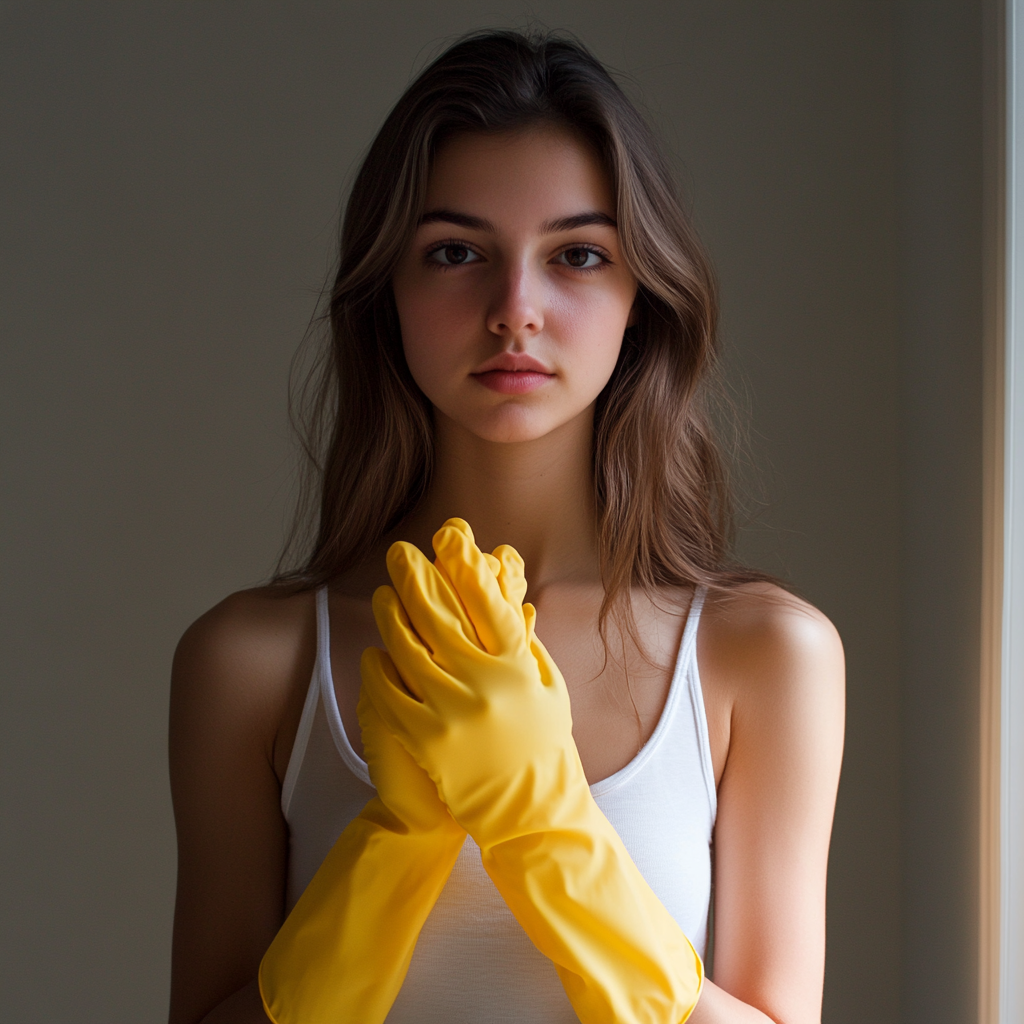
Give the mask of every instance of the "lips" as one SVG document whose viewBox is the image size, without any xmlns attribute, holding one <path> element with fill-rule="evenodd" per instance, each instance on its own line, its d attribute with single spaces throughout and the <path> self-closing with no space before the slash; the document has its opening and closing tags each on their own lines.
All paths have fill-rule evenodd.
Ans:
<svg viewBox="0 0 1024 1024">
<path fill-rule="evenodd" d="M 520 371 L 491 370 L 472 374 L 473 378 L 489 389 L 504 394 L 523 394 L 530 393 L 553 379 L 553 374 L 541 373 L 529 370 Z"/>
<path fill-rule="evenodd" d="M 488 360 L 475 370 L 473 376 L 493 371 L 516 372 L 534 372 L 549 376 L 554 374 L 540 360 L 525 353 L 502 352 Z"/>
<path fill-rule="evenodd" d="M 553 378 L 554 374 L 537 359 L 524 353 L 512 353 L 504 352 L 483 363 L 478 370 L 472 373 L 472 377 L 488 389 L 504 394 L 524 394 L 529 393 L 541 387 Z"/>
</svg>

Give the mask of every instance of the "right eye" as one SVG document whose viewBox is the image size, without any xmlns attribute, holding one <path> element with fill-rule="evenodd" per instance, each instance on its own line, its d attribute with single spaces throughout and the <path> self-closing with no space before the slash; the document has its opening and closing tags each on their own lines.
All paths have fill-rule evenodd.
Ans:
<svg viewBox="0 0 1024 1024">
<path fill-rule="evenodd" d="M 454 243 L 449 243 L 437 247 L 428 254 L 428 260 L 443 266 L 456 266 L 479 261 L 480 257 L 465 245 Z"/>
</svg>

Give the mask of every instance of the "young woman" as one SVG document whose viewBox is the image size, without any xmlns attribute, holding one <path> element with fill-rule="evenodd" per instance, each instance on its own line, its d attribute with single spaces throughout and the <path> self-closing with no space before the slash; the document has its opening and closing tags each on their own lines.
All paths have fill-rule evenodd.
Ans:
<svg viewBox="0 0 1024 1024">
<path fill-rule="evenodd" d="M 509 544 L 521 555 L 537 632 L 571 702 L 571 737 L 594 801 L 629 855 L 616 872 L 638 871 L 658 910 L 705 956 L 714 877 L 713 966 L 689 1019 L 696 1024 L 808 1024 L 821 1018 L 826 862 L 843 742 L 843 655 L 828 619 L 799 599 L 726 561 L 727 499 L 705 403 L 714 362 L 716 308 L 712 277 L 648 127 L 599 63 L 575 42 L 488 32 L 458 42 L 421 74 L 394 108 L 366 157 L 347 206 L 312 436 L 320 468 L 318 522 L 308 559 L 269 587 L 232 595 L 189 628 L 174 659 L 170 764 L 180 847 L 170 1022 L 266 1021 L 257 981 L 260 962 L 301 895 L 375 794 L 370 779 L 394 734 L 367 719 L 365 649 L 383 646 L 370 598 L 397 571 L 392 542 L 405 541 L 431 557 L 432 535 L 451 516 L 471 524 L 470 559 Z M 425 920 L 387 1021 L 558 1022 L 576 1020 L 570 982 L 528 938 L 529 899 L 511 911 L 485 869 L 475 842 L 458 830 L 454 866 Z M 395 745 L 394 758 L 407 757 L 410 786 L 421 784 L 421 754 Z M 331 979 L 337 987 L 369 983 L 340 964 Z M 445 814 L 445 785 L 421 790 Z M 410 905 L 392 924 L 398 932 L 421 910 Z M 360 721 L 374 733 L 367 769 Z M 334 913 L 317 905 L 313 886 L 303 913 Z M 453 824 L 476 832 L 452 801 Z M 578 903 L 601 898 L 583 887 Z"/>
</svg>

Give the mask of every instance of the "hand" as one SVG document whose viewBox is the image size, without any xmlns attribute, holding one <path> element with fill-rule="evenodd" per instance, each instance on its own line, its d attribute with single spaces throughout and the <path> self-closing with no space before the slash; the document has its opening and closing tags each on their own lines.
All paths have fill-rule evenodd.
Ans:
<svg viewBox="0 0 1024 1024">
<path fill-rule="evenodd" d="M 396 833 L 450 833 L 453 837 L 464 838 L 464 830 L 456 823 L 439 795 L 434 783 L 387 727 L 365 692 L 361 690 L 357 711 L 362 734 L 363 750 L 371 780 L 377 791 L 377 799 L 370 802 L 364 812 L 375 816 L 381 825 Z"/>
<path fill-rule="evenodd" d="M 527 590 L 523 562 L 513 547 L 501 546 L 490 557 L 480 551 L 467 524 L 451 519 L 433 538 L 437 561 L 432 565 L 414 546 L 399 542 L 388 552 L 388 568 L 396 588 L 380 587 L 374 597 L 375 616 L 388 653 L 368 648 L 363 657 L 364 692 L 418 763 L 427 771 L 454 817 L 482 847 L 495 845 L 519 834 L 556 825 L 562 807 L 572 814 L 574 801 L 591 799 L 573 738 L 569 697 L 560 672 L 534 633 L 534 606 L 522 602 Z"/>
</svg>

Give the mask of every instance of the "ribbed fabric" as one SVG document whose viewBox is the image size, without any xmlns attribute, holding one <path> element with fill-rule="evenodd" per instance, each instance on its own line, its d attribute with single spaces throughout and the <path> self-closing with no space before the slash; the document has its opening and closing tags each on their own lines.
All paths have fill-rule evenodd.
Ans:
<svg viewBox="0 0 1024 1024">
<path fill-rule="evenodd" d="M 711 841 L 716 811 L 716 797 L 705 713 L 696 660 L 696 634 L 706 591 L 700 587 L 693 598 L 664 710 L 651 738 L 627 766 L 591 787 L 595 800 L 616 830 L 643 876 L 702 956 L 705 952 L 711 884 Z M 478 846 L 468 838 L 444 891 L 424 926 L 404 985 L 386 1021 L 393 1024 L 568 1024 L 577 1020 L 552 964 L 530 942 L 482 868 Z M 282 791 L 282 809 L 291 831 L 287 902 L 290 911 L 340 833 L 374 793 L 365 764 L 353 750 L 341 722 L 331 674 L 327 591 L 317 593 L 317 659 Z"/>
</svg>

